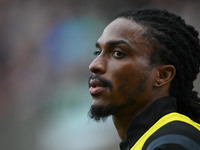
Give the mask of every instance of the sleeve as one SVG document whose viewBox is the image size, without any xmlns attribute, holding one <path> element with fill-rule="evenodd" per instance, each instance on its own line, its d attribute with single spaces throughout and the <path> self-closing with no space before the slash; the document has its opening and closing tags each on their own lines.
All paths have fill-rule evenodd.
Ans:
<svg viewBox="0 0 200 150">
<path fill-rule="evenodd" d="M 190 138 L 187 137 L 187 136 L 175 134 L 168 134 L 170 135 L 165 135 L 155 139 L 150 143 L 149 144 L 146 149 L 147 150 L 200 150 L 200 145 Z"/>
</svg>

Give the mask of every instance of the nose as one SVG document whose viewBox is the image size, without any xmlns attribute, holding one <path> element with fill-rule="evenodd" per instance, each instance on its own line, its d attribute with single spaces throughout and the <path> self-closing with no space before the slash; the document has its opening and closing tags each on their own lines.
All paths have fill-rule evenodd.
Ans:
<svg viewBox="0 0 200 150">
<path fill-rule="evenodd" d="M 93 73 L 98 74 L 102 74 L 106 72 L 106 62 L 104 58 L 102 57 L 104 56 L 100 56 L 99 54 L 99 56 L 95 58 L 89 66 L 89 70 Z"/>
</svg>

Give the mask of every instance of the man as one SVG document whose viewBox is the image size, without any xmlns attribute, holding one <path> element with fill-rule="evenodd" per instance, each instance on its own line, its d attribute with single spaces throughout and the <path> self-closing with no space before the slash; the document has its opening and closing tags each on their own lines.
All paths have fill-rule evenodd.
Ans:
<svg viewBox="0 0 200 150">
<path fill-rule="evenodd" d="M 185 24 L 181 17 L 175 15 L 164 10 L 152 9 L 126 11 L 121 14 L 106 27 L 102 35 L 98 40 L 96 44 L 97 49 L 95 52 L 96 57 L 90 65 L 89 68 L 92 74 L 89 80 L 89 91 L 93 99 L 89 117 L 98 121 L 102 119 L 104 120 L 110 115 L 112 115 L 113 121 L 119 135 L 122 140 L 120 144 L 121 150 L 187 150 L 200 150 L 200 125 L 195 122 L 200 122 L 200 100 L 197 96 L 196 92 L 192 91 L 193 87 L 193 83 L 199 71 L 200 63 L 200 48 L 198 36 L 198 32 L 191 26 Z"/>
</svg>

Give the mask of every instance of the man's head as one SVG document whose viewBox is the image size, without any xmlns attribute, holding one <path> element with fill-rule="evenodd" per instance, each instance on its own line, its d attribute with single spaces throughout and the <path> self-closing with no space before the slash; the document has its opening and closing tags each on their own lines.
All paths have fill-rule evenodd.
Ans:
<svg viewBox="0 0 200 150">
<path fill-rule="evenodd" d="M 199 108 L 197 94 L 192 91 L 193 87 L 193 83 L 199 70 L 200 58 L 200 48 L 199 44 L 198 33 L 193 27 L 186 25 L 184 21 L 179 17 L 168 12 L 156 9 L 146 9 L 144 10 L 139 10 L 127 11 L 121 14 L 112 22 L 107 26 L 96 44 L 97 48 L 96 52 L 97 56 L 90 66 L 90 70 L 93 74 L 92 80 L 90 80 L 90 92 L 93 98 L 93 102 L 91 111 L 92 117 L 97 116 L 98 120 L 102 117 L 122 112 L 130 113 L 143 110 L 156 99 L 162 97 L 169 95 L 177 97 L 178 101 L 178 108 L 180 112 L 184 112 L 194 116 L 195 112 L 187 113 L 190 108 L 195 107 Z M 112 86 L 110 88 L 95 76 L 108 80 Z"/>
</svg>

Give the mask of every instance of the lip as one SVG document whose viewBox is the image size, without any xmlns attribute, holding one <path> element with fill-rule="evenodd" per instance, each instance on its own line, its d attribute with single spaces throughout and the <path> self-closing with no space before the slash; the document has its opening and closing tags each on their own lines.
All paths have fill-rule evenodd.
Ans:
<svg viewBox="0 0 200 150">
<path fill-rule="evenodd" d="M 103 83 L 98 80 L 94 79 L 91 79 L 89 83 L 89 92 L 91 95 L 95 95 L 100 93 L 101 92 L 106 89 L 107 86 Z"/>
</svg>

